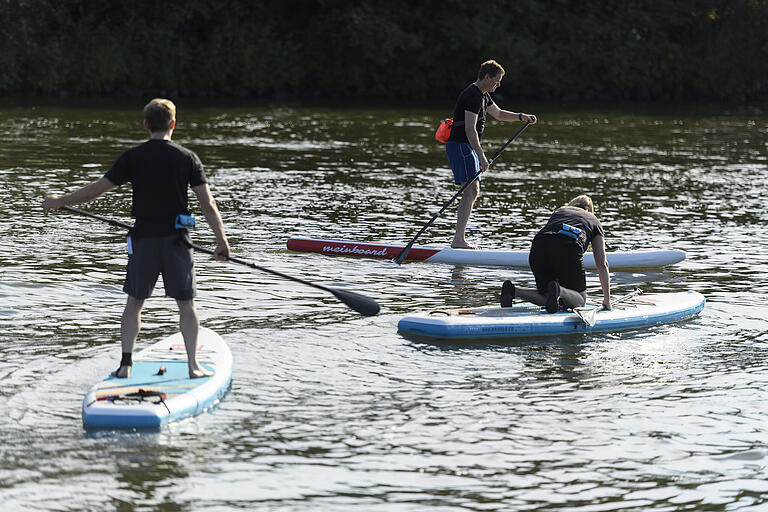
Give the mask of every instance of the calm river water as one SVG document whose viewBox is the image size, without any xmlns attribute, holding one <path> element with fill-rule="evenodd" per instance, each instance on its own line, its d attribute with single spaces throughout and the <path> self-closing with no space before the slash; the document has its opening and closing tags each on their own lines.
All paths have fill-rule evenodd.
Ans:
<svg viewBox="0 0 768 512">
<path fill-rule="evenodd" d="M 640 331 L 495 343 L 433 344 L 402 337 L 395 324 L 406 313 L 449 305 L 474 306 L 496 303 L 502 279 L 532 280 L 528 270 L 413 263 L 399 267 L 391 262 L 288 253 L 284 242 L 293 235 L 405 243 L 454 192 L 442 146 L 432 138 L 438 121 L 453 107 L 345 108 L 229 103 L 205 104 L 180 101 L 176 140 L 201 155 L 236 255 L 285 273 L 370 295 L 383 305 L 380 316 L 364 319 L 321 291 L 197 255 L 201 323 L 219 332 L 232 348 L 235 363 L 232 388 L 214 411 L 156 432 L 85 432 L 80 408 L 84 393 L 119 361 L 118 323 L 123 304 L 124 232 L 62 211 L 45 216 L 39 204 L 46 192 L 61 193 L 99 178 L 123 150 L 143 140 L 141 102 L 20 103 L 0 105 L 0 410 L 0 500 L 2 511 L 211 510 L 521 510 L 635 511 L 658 510 L 768 510 L 768 250 L 766 187 L 768 180 L 768 115 L 757 110 L 720 107 L 518 105 L 506 99 L 501 105 L 538 114 L 541 119 L 506 150 L 485 177 L 468 238 L 487 248 L 523 249 L 551 210 L 580 192 L 593 195 L 611 243 L 626 248 L 676 248 L 688 251 L 686 261 L 662 270 L 612 273 L 616 294 L 639 286 L 648 292 L 698 290 L 709 300 L 699 319 Z M 139 347 L 176 331 L 175 303 L 158 293 L 147 304 Z M 130 189 L 126 186 L 83 208 L 129 222 Z M 451 239 L 454 208 L 419 241 L 442 246 Z M 503 144 L 519 126 L 491 122 L 484 143 L 489 152 Z M 196 243 L 213 247 L 212 235 L 205 225 L 195 232 Z M 588 274 L 589 290 L 599 290 L 596 274 Z"/>
</svg>

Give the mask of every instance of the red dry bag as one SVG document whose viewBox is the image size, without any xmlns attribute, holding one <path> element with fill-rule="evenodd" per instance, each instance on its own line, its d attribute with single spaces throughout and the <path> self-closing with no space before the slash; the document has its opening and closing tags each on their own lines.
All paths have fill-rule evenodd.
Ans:
<svg viewBox="0 0 768 512">
<path fill-rule="evenodd" d="M 453 124 L 453 119 L 448 118 L 442 121 L 437 130 L 435 134 L 435 138 L 440 142 L 444 143 L 448 141 L 450 137 Z"/>
</svg>

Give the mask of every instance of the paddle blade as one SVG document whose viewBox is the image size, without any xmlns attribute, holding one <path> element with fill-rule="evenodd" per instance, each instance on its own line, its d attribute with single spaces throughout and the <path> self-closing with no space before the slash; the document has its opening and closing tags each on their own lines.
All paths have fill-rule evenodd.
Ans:
<svg viewBox="0 0 768 512">
<path fill-rule="evenodd" d="M 602 306 L 591 309 L 581 318 L 592 328 L 596 323 L 596 314 L 600 311 L 604 309 Z"/>
<path fill-rule="evenodd" d="M 376 316 L 380 311 L 380 305 L 374 300 L 364 295 L 349 291 L 332 288 L 325 288 L 329 291 L 339 300 L 352 309 L 364 316 Z"/>
<path fill-rule="evenodd" d="M 594 327 L 596 320 L 596 315 L 598 311 L 602 310 L 602 306 L 598 307 L 592 308 L 577 307 L 572 310 L 579 316 L 582 321 L 590 327 Z"/>
<path fill-rule="evenodd" d="M 574 308 L 574 312 L 590 327 L 594 327 L 597 321 L 596 314 L 600 311 L 606 310 L 603 305 L 589 309 L 584 307 L 578 308 Z M 613 301 L 612 306 L 629 300 L 638 295 L 642 294 L 642 290 L 640 288 L 636 288 L 635 290 Z"/>
<path fill-rule="evenodd" d="M 393 260 L 396 264 L 401 265 L 407 256 L 413 245 L 413 241 L 411 241 Z"/>
</svg>

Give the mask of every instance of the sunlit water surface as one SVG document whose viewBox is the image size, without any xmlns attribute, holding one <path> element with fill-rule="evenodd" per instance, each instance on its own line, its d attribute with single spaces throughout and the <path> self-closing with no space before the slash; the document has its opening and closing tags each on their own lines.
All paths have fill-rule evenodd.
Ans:
<svg viewBox="0 0 768 512">
<path fill-rule="evenodd" d="M 291 275 L 367 294 L 382 304 L 381 315 L 364 319 L 324 292 L 239 266 L 216 263 L 198 254 L 198 305 L 202 323 L 220 333 L 232 348 L 235 364 L 231 391 L 214 411 L 155 432 L 85 432 L 81 420 L 81 399 L 119 360 L 118 326 L 123 304 L 124 234 L 116 228 L 59 211 L 45 217 L 39 204 L 46 193 L 62 193 L 101 177 L 122 150 L 143 140 L 139 102 L 128 104 L 7 104 L 0 108 L 0 408 L 0 500 L 3 510 L 535 510 L 768 510 L 768 321 L 766 317 L 768 222 L 764 197 L 768 175 L 768 116 L 757 111 L 721 108 L 528 106 L 505 100 L 510 108 L 536 112 L 541 118 L 504 152 L 485 178 L 470 228 L 470 239 L 487 248 L 524 249 L 550 211 L 580 192 L 594 196 L 610 243 L 626 248 L 680 248 L 689 258 L 668 269 L 612 273 L 616 294 L 641 286 L 647 292 L 697 290 L 707 297 L 707 306 L 697 320 L 632 332 L 486 343 L 441 344 L 406 338 L 397 332 L 397 320 L 407 313 L 446 306 L 477 306 L 496 303 L 503 278 L 532 283 L 528 270 L 362 260 L 286 252 L 285 241 L 292 235 L 405 243 L 454 192 L 442 146 L 433 139 L 434 128 L 450 107 L 334 108 L 311 106 L 181 104 L 175 140 L 201 155 L 236 255 Z M 138 348 L 176 331 L 175 303 L 158 292 L 147 304 Z M 130 191 L 126 186 L 85 207 L 100 214 L 129 222 Z M 452 235 L 454 208 L 419 241 L 444 246 Z M 499 148 L 517 127 L 492 122 L 486 130 L 485 148 Z M 213 246 L 211 232 L 203 225 L 194 235 L 199 244 Z M 599 290 L 596 274 L 587 274 L 590 292 Z"/>
</svg>

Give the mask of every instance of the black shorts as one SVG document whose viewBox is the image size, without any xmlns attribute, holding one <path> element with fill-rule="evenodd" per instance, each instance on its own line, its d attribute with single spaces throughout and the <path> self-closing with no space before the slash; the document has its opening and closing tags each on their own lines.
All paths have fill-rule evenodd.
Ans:
<svg viewBox="0 0 768 512">
<path fill-rule="evenodd" d="M 192 250 L 184 241 L 181 234 L 176 233 L 168 236 L 145 238 L 134 240 L 129 236 L 129 253 L 127 271 L 123 291 L 136 299 L 145 299 L 151 296 L 158 277 L 162 273 L 165 295 L 180 300 L 188 300 L 194 298 L 196 294 L 196 285 Z"/>
<path fill-rule="evenodd" d="M 586 291 L 586 280 L 580 248 L 567 237 L 552 234 L 540 236 L 534 239 L 529 256 L 529 264 L 534 274 L 538 291 L 545 295 L 547 291 L 547 284 L 551 281 L 556 281 L 562 286 L 580 292 Z"/>
</svg>

